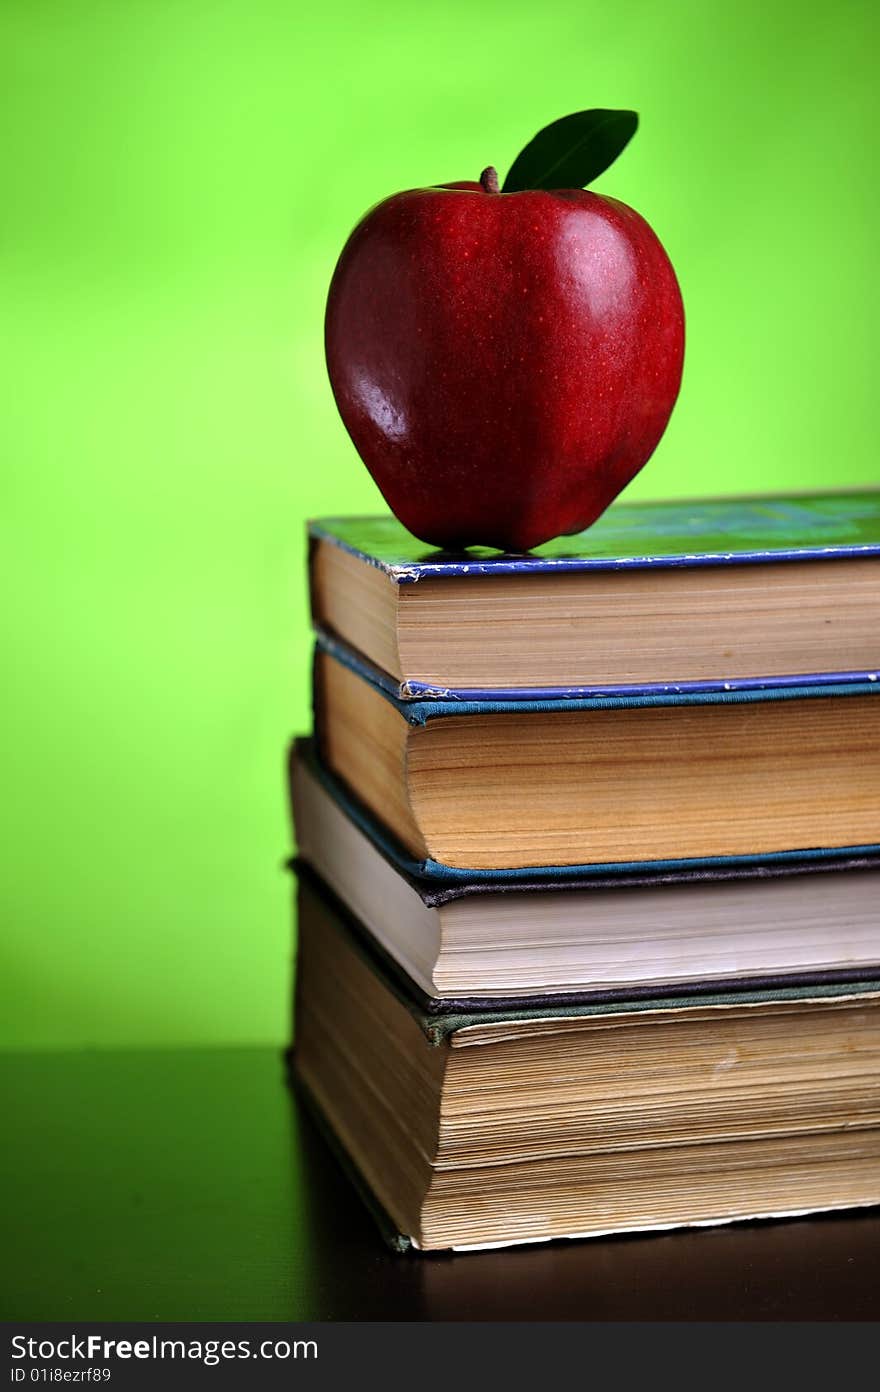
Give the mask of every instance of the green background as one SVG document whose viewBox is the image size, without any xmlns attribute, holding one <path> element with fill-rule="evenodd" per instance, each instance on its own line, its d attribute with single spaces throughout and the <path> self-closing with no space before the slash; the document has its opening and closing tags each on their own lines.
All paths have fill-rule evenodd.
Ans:
<svg viewBox="0 0 880 1392">
<path fill-rule="evenodd" d="M 633 106 L 643 115 L 637 140 L 597 186 L 635 205 L 654 225 L 680 273 L 690 338 L 682 397 L 662 446 L 630 494 L 640 497 L 855 484 L 876 479 L 877 5 L 576 0 L 326 3 L 307 17 L 292 0 L 116 0 L 87 4 L 5 0 L 1 10 L 4 180 L 0 243 L 4 451 L 4 691 L 2 1043 L 21 1046 L 280 1041 L 287 1027 L 289 888 L 279 867 L 290 843 L 281 776 L 286 738 L 307 725 L 309 658 L 302 523 L 311 514 L 380 510 L 381 501 L 338 422 L 322 364 L 322 304 L 335 259 L 352 224 L 372 202 L 403 187 L 474 177 L 491 161 L 502 171 L 539 125 L 582 106 Z"/>
</svg>

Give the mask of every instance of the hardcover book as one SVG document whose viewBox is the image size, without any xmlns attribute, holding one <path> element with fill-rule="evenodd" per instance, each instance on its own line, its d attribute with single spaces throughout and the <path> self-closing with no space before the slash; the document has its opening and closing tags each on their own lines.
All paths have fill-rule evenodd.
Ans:
<svg viewBox="0 0 880 1392">
<path fill-rule="evenodd" d="M 548 1006 L 564 998 L 595 1001 L 793 984 L 816 984 L 873 978 L 880 972 L 880 858 L 856 857 L 658 872 L 649 868 L 617 875 L 565 876 L 550 886 L 536 878 L 517 883 L 474 880 L 444 884 L 412 874 L 319 765 L 311 742 L 302 741 L 291 750 L 290 782 L 300 873 L 315 872 L 411 983 L 426 1012 L 478 1009 L 510 1001 Z"/>
<path fill-rule="evenodd" d="M 397 1247 L 460 1249 L 801 1213 L 880 1203 L 880 981 L 587 1004 L 428 1014 L 311 881 L 302 880 L 299 891 L 299 946 L 293 1060 L 295 1073 L 365 1191 L 392 1225 Z"/>
<path fill-rule="evenodd" d="M 578 698 L 562 701 L 400 701 L 350 654 L 318 650 L 315 671 L 315 719 L 321 759 L 426 873 L 544 871 L 566 867 L 660 865 L 872 852 L 880 842 L 880 683 L 872 681 L 712 692 Z"/>
<path fill-rule="evenodd" d="M 587 532 L 548 543 L 526 556 L 506 556 L 477 547 L 458 557 L 430 551 L 391 517 L 328 519 L 310 524 L 312 609 L 317 628 L 368 658 L 401 699 L 541 699 L 631 692 L 712 690 L 876 679 L 880 657 L 880 489 L 848 492 L 659 503 L 615 503 Z"/>
</svg>

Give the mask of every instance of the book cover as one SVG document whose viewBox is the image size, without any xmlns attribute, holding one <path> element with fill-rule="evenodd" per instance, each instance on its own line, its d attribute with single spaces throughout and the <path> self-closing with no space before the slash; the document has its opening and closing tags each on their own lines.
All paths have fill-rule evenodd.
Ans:
<svg viewBox="0 0 880 1392">
<path fill-rule="evenodd" d="M 342 547 L 382 571 L 397 584 L 413 584 L 426 577 L 643 568 L 690 567 L 880 556 L 880 489 L 685 501 L 615 502 L 588 530 L 548 542 L 526 555 L 507 555 L 477 546 L 458 556 L 433 550 L 413 536 L 394 517 L 328 518 L 310 522 L 310 535 Z"/>
<path fill-rule="evenodd" d="M 315 639 L 317 647 L 361 675 L 399 704 L 417 714 L 411 723 L 424 723 L 417 713 L 430 711 L 434 705 L 448 705 L 471 713 L 493 707 L 518 710 L 545 709 L 552 703 L 565 702 L 569 709 L 621 702 L 632 704 L 660 703 L 655 698 L 668 698 L 671 705 L 680 697 L 723 695 L 727 693 L 767 693 L 814 694 L 821 688 L 828 688 L 831 694 L 854 688 L 880 689 L 880 671 L 869 669 L 762 677 L 734 678 L 666 683 L 617 684 L 604 686 L 526 687 L 505 689 L 502 695 L 493 689 L 440 687 L 412 680 L 400 682 L 336 635 L 316 625 Z"/>
<path fill-rule="evenodd" d="M 643 706 L 710 706 L 829 696 L 875 696 L 880 694 L 880 675 L 875 672 L 821 672 L 811 677 L 775 678 L 762 681 L 690 682 L 683 686 L 631 686 L 600 690 L 585 689 L 547 692 L 488 692 L 484 695 L 427 688 L 419 695 L 412 681 L 402 696 L 397 682 L 347 643 L 320 632 L 315 636 L 316 651 L 323 651 L 374 687 L 398 710 L 408 725 L 425 725 L 430 720 L 445 720 L 459 715 L 522 714 L 532 711 L 567 710 L 631 710 Z"/>
<path fill-rule="evenodd" d="M 515 693 L 491 694 L 484 698 L 465 698 L 450 691 L 427 691 L 423 696 L 401 695 L 392 679 L 350 646 L 325 634 L 316 635 L 316 653 L 325 652 L 381 693 L 411 726 L 421 726 L 432 720 L 465 716 L 564 710 L 569 711 L 670 706 L 739 704 L 841 696 L 880 695 L 880 674 L 832 673 L 789 680 L 769 679 L 756 685 L 734 682 L 689 684 L 688 689 L 646 687 L 570 693 L 561 701 L 556 694 Z"/>
</svg>

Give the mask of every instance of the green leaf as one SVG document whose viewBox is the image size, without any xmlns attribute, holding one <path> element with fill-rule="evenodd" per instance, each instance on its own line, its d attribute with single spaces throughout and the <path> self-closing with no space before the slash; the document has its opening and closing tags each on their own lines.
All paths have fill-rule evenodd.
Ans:
<svg viewBox="0 0 880 1392">
<path fill-rule="evenodd" d="M 572 114 L 556 121 L 539 131 L 516 158 L 502 188 L 502 193 L 531 189 L 583 188 L 604 172 L 623 150 L 635 132 L 638 124 L 637 112 L 594 109 Z"/>
</svg>

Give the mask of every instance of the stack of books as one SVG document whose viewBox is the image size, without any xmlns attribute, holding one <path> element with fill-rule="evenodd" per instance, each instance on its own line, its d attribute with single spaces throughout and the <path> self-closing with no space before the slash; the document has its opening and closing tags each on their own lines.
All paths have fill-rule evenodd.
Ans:
<svg viewBox="0 0 880 1392">
<path fill-rule="evenodd" d="M 476 549 L 458 558 L 428 551 L 391 518 L 332 520 L 311 525 L 310 578 L 315 629 L 315 737 L 294 743 L 289 762 L 299 884 L 294 1072 L 304 1094 L 401 1247 L 456 1249 L 798 1213 L 880 1203 L 880 490 L 783 498 L 614 506 L 588 531 L 517 558 Z"/>
</svg>

